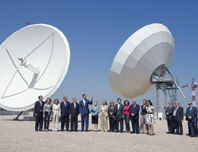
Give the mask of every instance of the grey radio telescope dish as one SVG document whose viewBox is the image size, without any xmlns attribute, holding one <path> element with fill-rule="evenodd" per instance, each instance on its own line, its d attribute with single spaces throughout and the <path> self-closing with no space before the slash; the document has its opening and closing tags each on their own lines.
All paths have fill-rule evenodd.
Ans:
<svg viewBox="0 0 198 152">
<path fill-rule="evenodd" d="M 63 33 L 58 29 L 50 25 L 42 24 L 36 24 L 27 26 L 19 30 L 14 33 L 3 42 L 0 46 L 0 85 L 1 83 L 0 92 L 0 107 L 12 111 L 23 111 L 28 109 L 33 108 L 35 100 L 37 100 L 38 95 L 43 95 L 44 99 L 51 96 L 58 89 L 64 78 L 68 70 L 69 65 L 70 61 L 70 48 L 67 40 Z"/>
<path fill-rule="evenodd" d="M 165 66 L 169 69 L 173 60 L 175 48 L 175 42 L 173 37 L 171 33 L 165 25 L 156 23 L 145 26 L 137 31 L 127 39 L 125 43 L 122 45 L 114 59 L 110 70 L 110 74 L 109 78 L 110 86 L 112 90 L 116 95 L 127 98 L 136 98 L 152 90 L 156 85 L 151 82 L 151 78 L 152 74 L 158 74 L 164 76 L 166 72 Z"/>
</svg>

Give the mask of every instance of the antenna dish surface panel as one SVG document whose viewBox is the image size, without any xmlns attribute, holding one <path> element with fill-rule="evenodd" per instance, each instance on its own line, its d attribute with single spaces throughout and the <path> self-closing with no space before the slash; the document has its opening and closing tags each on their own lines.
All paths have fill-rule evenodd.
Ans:
<svg viewBox="0 0 198 152">
<path fill-rule="evenodd" d="M 159 67 L 165 67 L 162 65 L 166 65 L 169 70 L 174 56 L 175 46 L 175 42 L 173 37 L 167 27 L 161 24 L 154 23 L 143 27 L 130 36 L 122 46 L 115 57 L 110 70 L 110 74 L 109 78 L 110 86 L 112 90 L 116 95 L 127 98 L 136 98 L 152 90 L 156 86 L 150 82 L 151 75 L 156 69 L 162 74 L 163 69 L 159 70 Z"/>
<path fill-rule="evenodd" d="M 70 50 L 68 42 L 66 38 L 62 32 L 56 28 L 50 25 L 42 24 L 33 24 L 35 25 L 30 25 L 23 28 L 14 33 L 3 42 L 0 46 L 0 56 L 1 54 L 0 63 L 0 85 L 1 83 L 0 92 L 0 107 L 12 111 L 22 111 L 27 110 L 33 107 L 35 101 L 39 95 L 43 95 L 44 99 L 51 96 L 58 89 L 64 78 L 68 70 L 69 65 L 70 61 Z"/>
</svg>

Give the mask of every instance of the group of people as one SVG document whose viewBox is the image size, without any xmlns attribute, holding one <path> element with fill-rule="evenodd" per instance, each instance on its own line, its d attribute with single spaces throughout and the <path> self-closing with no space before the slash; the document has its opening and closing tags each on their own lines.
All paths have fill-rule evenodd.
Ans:
<svg viewBox="0 0 198 152">
<path fill-rule="evenodd" d="M 142 133 L 140 134 L 146 133 L 144 134 L 154 135 L 153 130 L 153 124 L 155 124 L 154 113 L 154 109 L 150 100 L 143 100 L 143 104 L 141 107 L 140 124 L 139 126 L 139 115 L 140 107 L 136 102 L 136 100 L 132 100 L 131 106 L 128 100 L 124 100 L 124 104 L 125 105 L 121 104 L 121 100 L 119 97 L 117 100 L 117 104 L 114 104 L 114 101 L 110 102 L 110 106 L 108 107 L 107 103 L 104 99 L 101 106 L 97 106 L 97 101 L 94 102 L 94 106 L 91 108 L 92 120 L 92 124 L 94 124 L 94 131 L 97 131 L 98 125 L 98 117 L 100 118 L 101 126 L 101 131 L 106 132 L 108 131 L 108 117 L 109 119 L 109 131 L 112 132 L 118 132 L 122 133 L 123 131 L 123 120 L 125 123 L 126 133 L 138 133 L 136 134 Z M 131 121 L 132 127 L 132 131 L 130 132 L 130 119 Z M 139 127 L 140 125 L 140 130 L 139 131 Z"/>
<path fill-rule="evenodd" d="M 109 107 L 106 101 L 104 100 L 99 108 L 97 100 L 95 101 L 93 107 L 91 108 L 92 122 L 94 126 L 94 131 L 98 131 L 98 123 L 99 117 L 101 124 L 101 131 L 106 132 L 108 131 L 108 117 L 109 119 L 109 132 L 123 132 L 123 121 L 125 121 L 126 133 L 137 133 L 153 135 L 153 124 L 155 124 L 154 113 L 154 108 L 150 100 L 143 100 L 143 105 L 141 106 L 140 125 L 140 131 L 139 128 L 139 116 L 140 106 L 136 102 L 136 100 L 132 100 L 132 104 L 130 105 L 129 101 L 125 100 L 123 106 L 119 97 L 116 104 L 112 101 Z M 89 122 L 89 113 L 90 115 L 89 106 L 94 102 L 92 97 L 90 102 L 86 97 L 86 93 L 82 95 L 83 99 L 79 103 L 75 102 L 78 100 L 74 97 L 72 103 L 67 101 L 67 96 L 64 96 L 63 99 L 64 101 L 59 104 L 59 100 L 55 98 L 53 106 L 51 103 L 51 99 L 49 98 L 46 99 L 46 102 L 43 101 L 43 97 L 41 96 L 37 97 L 40 99 L 35 104 L 34 110 L 35 122 L 35 131 L 42 131 L 43 125 L 43 118 L 44 120 L 44 131 L 49 131 L 49 125 L 50 117 L 52 120 L 52 125 L 53 131 L 58 131 L 58 126 L 59 118 L 61 118 L 61 131 L 63 131 L 66 125 L 66 131 L 69 131 L 69 118 L 71 118 L 70 131 L 77 131 L 78 127 L 78 115 L 82 116 L 81 117 L 81 131 L 85 131 L 88 132 Z M 132 126 L 132 132 L 130 132 L 130 119 Z M 84 127 L 84 122 L 86 122 L 85 128 Z"/>
<path fill-rule="evenodd" d="M 176 102 L 174 107 L 172 102 L 169 102 L 169 106 L 167 108 L 165 112 L 167 121 L 168 129 L 167 135 L 168 134 L 183 135 L 183 128 L 182 124 L 184 116 L 184 114 L 183 107 L 181 107 L 179 102 Z M 188 131 L 189 131 L 188 135 L 191 137 L 197 137 L 197 108 L 193 106 L 192 102 L 189 102 L 188 104 L 189 106 L 186 110 L 186 119 L 188 122 Z"/>
<path fill-rule="evenodd" d="M 153 125 L 155 124 L 154 111 L 153 103 L 149 100 L 144 99 L 141 108 L 136 102 L 136 100 L 132 100 L 132 104 L 127 100 L 124 101 L 124 104 L 121 103 L 121 99 L 119 97 L 116 104 L 112 101 L 109 106 L 105 100 L 103 101 L 101 106 L 98 106 L 98 102 L 94 100 L 94 104 L 91 110 L 92 119 L 92 123 L 94 126 L 94 131 L 97 132 L 98 128 L 98 122 L 100 118 L 101 130 L 103 132 L 108 132 L 108 119 L 109 121 L 109 132 L 123 132 L 123 122 L 125 122 L 126 133 L 132 133 L 154 135 L 154 129 Z M 78 131 L 78 116 L 81 115 L 81 132 L 85 131 L 88 132 L 89 124 L 89 113 L 90 115 L 89 107 L 93 102 L 93 98 L 89 101 L 87 98 L 86 94 L 82 94 L 83 99 L 77 104 L 77 100 L 74 96 L 72 104 L 67 101 L 67 96 L 62 97 L 64 101 L 59 104 L 59 100 L 55 98 L 53 106 L 51 103 L 51 99 L 47 98 L 46 102 L 43 102 L 43 96 L 38 96 L 39 100 L 35 104 L 34 110 L 35 122 L 35 131 L 42 131 L 43 125 L 43 117 L 44 119 L 44 131 L 49 131 L 49 125 L 50 117 L 52 120 L 52 125 L 53 131 L 58 131 L 58 126 L 59 118 L 61 118 L 61 131 L 63 131 L 66 125 L 66 131 L 69 131 L 69 118 L 71 118 L 70 131 Z M 183 135 L 183 129 L 182 125 L 183 119 L 183 108 L 181 107 L 179 102 L 176 102 L 174 107 L 172 102 L 169 102 L 169 105 L 165 111 L 167 121 L 168 129 L 168 134 L 176 134 Z M 189 106 L 186 111 L 186 119 L 188 122 L 189 136 L 193 137 L 197 137 L 197 107 L 192 106 L 192 102 L 189 102 Z M 132 131 L 130 131 L 130 120 L 132 127 Z M 84 127 L 84 122 L 86 123 L 85 128 Z"/>
</svg>

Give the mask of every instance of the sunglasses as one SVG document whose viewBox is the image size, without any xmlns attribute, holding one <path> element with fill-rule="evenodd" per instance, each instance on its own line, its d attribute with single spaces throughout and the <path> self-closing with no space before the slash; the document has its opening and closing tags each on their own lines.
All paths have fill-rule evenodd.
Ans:
<svg viewBox="0 0 198 152">
<path fill-rule="evenodd" d="M 192 105 L 192 103 L 187 104 L 190 105 Z"/>
</svg>

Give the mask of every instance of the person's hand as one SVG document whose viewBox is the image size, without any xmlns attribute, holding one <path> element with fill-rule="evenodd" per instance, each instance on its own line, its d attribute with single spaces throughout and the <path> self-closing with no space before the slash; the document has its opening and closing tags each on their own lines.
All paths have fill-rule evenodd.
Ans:
<svg viewBox="0 0 198 152">
<path fill-rule="evenodd" d="M 101 116 L 100 117 L 101 119 Z"/>
<path fill-rule="evenodd" d="M 95 116 L 95 114 L 92 115 Z"/>
<path fill-rule="evenodd" d="M 72 116 L 70 115 L 69 115 L 70 117 Z"/>
<path fill-rule="evenodd" d="M 80 115 L 81 116 L 82 116 L 81 112 Z"/>
<path fill-rule="evenodd" d="M 92 96 L 91 101 L 93 101 L 93 97 Z"/>
<path fill-rule="evenodd" d="M 51 115 L 51 120 L 53 118 Z"/>
<path fill-rule="evenodd" d="M 169 115 L 169 113 L 166 113 L 166 115 Z"/>
<path fill-rule="evenodd" d="M 134 113 L 132 113 L 132 116 L 134 116 Z"/>
<path fill-rule="evenodd" d="M 37 116 L 37 113 L 35 113 L 35 116 Z"/>
<path fill-rule="evenodd" d="M 45 115 L 43 115 L 43 118 L 45 118 Z"/>
<path fill-rule="evenodd" d="M 180 121 L 183 122 L 183 120 Z"/>
<path fill-rule="evenodd" d="M 106 117 L 107 119 L 107 116 Z"/>
<path fill-rule="evenodd" d="M 61 117 L 60 115 L 59 118 Z"/>
<path fill-rule="evenodd" d="M 110 113 L 111 116 L 113 113 Z"/>
<path fill-rule="evenodd" d="M 124 116 L 121 117 L 124 118 Z"/>
</svg>

